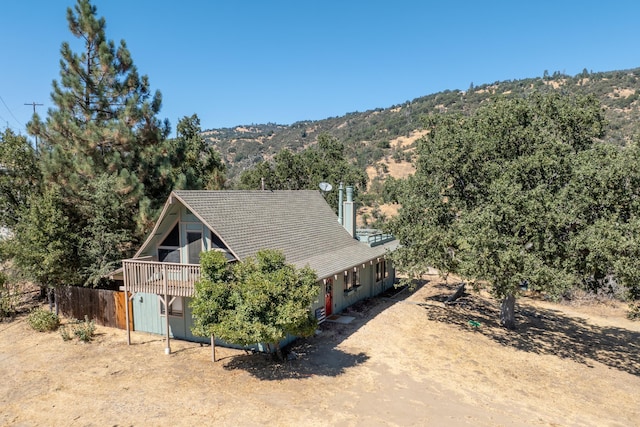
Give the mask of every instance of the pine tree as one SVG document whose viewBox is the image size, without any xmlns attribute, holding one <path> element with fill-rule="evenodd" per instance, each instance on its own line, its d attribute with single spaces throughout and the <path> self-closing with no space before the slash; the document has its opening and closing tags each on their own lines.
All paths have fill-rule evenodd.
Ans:
<svg viewBox="0 0 640 427">
<path fill-rule="evenodd" d="M 78 260 L 75 256 L 74 249 L 77 245 L 76 236 L 72 231 L 72 224 L 62 208 L 62 201 L 58 190 L 45 190 L 44 194 L 34 193 L 29 197 L 28 206 L 23 212 L 20 223 L 16 223 L 14 240 L 8 242 L 10 246 L 9 250 L 20 271 L 27 277 L 43 287 L 53 288 L 80 282 Z"/>
<path fill-rule="evenodd" d="M 30 195 L 39 190 L 40 176 L 36 153 L 25 137 L 21 135 L 17 135 L 7 128 L 0 136 L 0 226 L 14 228 L 18 221 L 23 208 L 27 206 Z"/>
<path fill-rule="evenodd" d="M 43 121 L 36 114 L 28 125 L 29 132 L 39 137 L 44 187 L 59 194 L 64 216 L 68 219 L 76 241 L 73 257 L 79 260 L 83 284 L 97 284 L 102 276 L 136 248 L 157 217 L 158 211 L 174 187 L 186 184 L 185 176 L 201 173 L 189 170 L 177 172 L 199 164 L 201 153 L 189 153 L 195 162 L 177 166 L 171 163 L 184 161 L 177 151 L 180 145 L 166 138 L 170 131 L 168 121 L 161 122 L 157 117 L 161 107 L 162 98 L 159 90 L 152 94 L 148 77 L 139 74 L 124 40 L 117 45 L 105 35 L 106 23 L 89 0 L 78 0 L 73 9 L 67 8 L 67 19 L 70 31 L 84 45 L 79 53 L 74 52 L 68 42 L 61 44 L 60 79 L 53 82 L 52 100 L 55 106 L 47 111 L 47 119 Z M 191 188 L 198 188 L 200 181 L 196 181 Z"/>
<path fill-rule="evenodd" d="M 166 195 L 167 186 L 162 173 L 168 161 L 162 152 L 163 141 L 168 133 L 168 123 L 161 124 L 156 116 L 161 106 L 161 92 L 151 93 L 147 76 L 139 75 L 124 41 L 117 46 L 105 37 L 106 19 L 96 17 L 97 9 L 87 0 L 78 0 L 74 10 L 68 8 L 67 17 L 70 31 L 75 37 L 84 41 L 84 51 L 80 54 L 73 52 L 68 42 L 62 43 L 60 81 L 54 81 L 52 96 L 55 108 L 49 110 L 44 124 L 36 114 L 29 124 L 29 131 L 42 139 L 44 181 L 59 187 L 63 198 L 71 205 L 78 204 L 80 194 L 87 184 L 101 174 L 106 173 L 120 177 L 124 185 L 116 191 L 124 193 L 138 202 L 142 210 L 137 218 L 125 219 L 138 222 L 139 231 L 143 230 L 154 215 L 149 211 L 162 202 L 155 201 Z"/>
<path fill-rule="evenodd" d="M 177 125 L 177 137 L 167 142 L 168 149 L 172 154 L 173 166 L 171 180 L 174 184 L 174 189 L 184 189 L 188 190 L 199 189 L 217 190 L 223 188 L 225 180 L 225 172 L 226 168 L 219 154 L 209 145 L 205 141 L 201 133 L 200 120 L 196 113 L 182 118 Z"/>
</svg>

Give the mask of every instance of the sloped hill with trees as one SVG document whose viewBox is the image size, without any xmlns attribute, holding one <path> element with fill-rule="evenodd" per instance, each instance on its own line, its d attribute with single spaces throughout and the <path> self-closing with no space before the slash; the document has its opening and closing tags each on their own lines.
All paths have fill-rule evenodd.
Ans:
<svg viewBox="0 0 640 427">
<path fill-rule="evenodd" d="M 628 70 L 592 73 L 586 70 L 574 77 L 558 72 L 550 73 L 545 71 L 542 77 L 496 82 L 475 86 L 471 84 L 467 90 L 448 90 L 421 97 L 393 106 L 361 112 L 348 113 L 343 116 L 311 121 L 301 121 L 289 125 L 267 124 L 238 126 L 234 128 L 212 129 L 203 131 L 203 136 L 222 156 L 229 167 L 229 178 L 233 179 L 259 161 L 268 160 L 284 148 L 298 152 L 316 144 L 318 135 L 327 133 L 341 141 L 352 162 L 361 167 L 372 165 L 385 156 L 398 156 L 397 151 L 404 148 L 391 146 L 390 141 L 401 136 L 407 136 L 417 130 L 422 129 L 423 117 L 435 113 L 457 113 L 471 114 L 483 103 L 496 96 L 513 98 L 536 92 L 544 93 L 557 92 L 564 94 L 585 95 L 591 94 L 599 100 L 605 109 L 605 115 L 608 125 L 606 140 L 616 144 L 626 144 L 640 132 L 640 68 Z"/>
</svg>

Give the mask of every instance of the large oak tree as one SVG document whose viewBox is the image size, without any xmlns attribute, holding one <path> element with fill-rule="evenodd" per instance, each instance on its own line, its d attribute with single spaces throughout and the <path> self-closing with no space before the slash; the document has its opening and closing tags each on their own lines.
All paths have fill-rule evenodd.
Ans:
<svg viewBox="0 0 640 427">
<path fill-rule="evenodd" d="M 501 321 L 508 328 L 514 328 L 515 298 L 523 287 L 557 294 L 587 278 L 586 266 L 579 272 L 570 263 L 576 264 L 575 241 L 594 221 L 577 219 L 573 194 L 578 194 L 591 183 L 582 181 L 577 170 L 585 170 L 581 163 L 599 143 L 605 128 L 602 108 L 593 98 L 533 94 L 526 98 L 509 99 L 499 98 L 486 105 L 471 116 L 439 115 L 428 119 L 428 134 L 418 145 L 417 172 L 404 185 L 397 198 L 403 207 L 389 227 L 402 244 L 393 257 L 397 267 L 414 278 L 432 266 L 444 273 L 455 273 L 468 280 L 487 285 L 494 295 L 501 300 Z M 589 206 L 582 203 L 580 210 L 588 210 Z"/>
</svg>

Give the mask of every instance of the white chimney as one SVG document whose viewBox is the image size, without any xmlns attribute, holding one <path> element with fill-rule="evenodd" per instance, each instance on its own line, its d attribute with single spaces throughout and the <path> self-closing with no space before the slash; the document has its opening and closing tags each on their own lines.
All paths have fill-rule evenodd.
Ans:
<svg viewBox="0 0 640 427">
<path fill-rule="evenodd" d="M 343 226 L 349 233 L 352 237 L 356 238 L 356 212 L 355 203 L 353 200 L 353 186 L 347 186 L 346 189 L 347 200 L 344 204 L 344 215 Z"/>
</svg>

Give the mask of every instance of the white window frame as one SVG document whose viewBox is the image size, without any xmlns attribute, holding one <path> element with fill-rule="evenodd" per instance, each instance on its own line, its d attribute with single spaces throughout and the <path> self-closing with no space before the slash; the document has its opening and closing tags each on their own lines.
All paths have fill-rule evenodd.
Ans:
<svg viewBox="0 0 640 427">
<path fill-rule="evenodd" d="M 184 299 L 183 297 L 168 295 L 169 303 L 169 316 L 171 317 L 184 318 Z M 165 305 L 163 301 L 163 297 L 160 295 L 158 295 L 159 307 L 159 312 L 161 317 L 165 317 Z M 180 309 L 176 311 L 175 305 L 177 301 Z"/>
<path fill-rule="evenodd" d="M 361 283 L 360 282 L 360 275 L 356 266 L 351 270 L 345 270 L 344 275 L 344 292 L 348 293 L 355 290 L 360 287 Z"/>
<path fill-rule="evenodd" d="M 380 282 L 388 277 L 388 272 L 386 266 L 386 261 L 387 260 L 383 259 L 379 261 L 378 261 L 376 265 L 376 282 Z"/>
<path fill-rule="evenodd" d="M 344 292 L 348 293 L 349 292 L 353 290 L 353 284 L 351 279 L 352 275 L 350 270 L 345 270 L 344 273 L 343 277 L 344 285 Z"/>
</svg>

